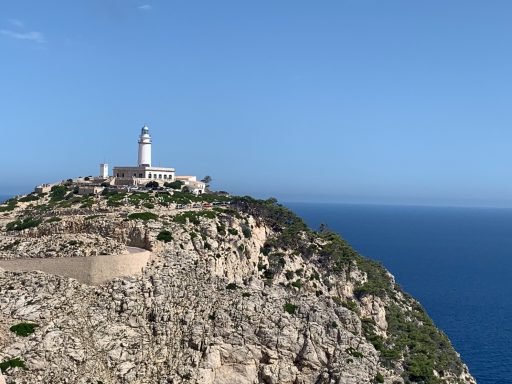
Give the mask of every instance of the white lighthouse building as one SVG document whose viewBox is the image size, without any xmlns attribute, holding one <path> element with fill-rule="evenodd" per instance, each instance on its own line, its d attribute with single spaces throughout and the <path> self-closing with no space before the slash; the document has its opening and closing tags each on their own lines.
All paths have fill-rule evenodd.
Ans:
<svg viewBox="0 0 512 384">
<path fill-rule="evenodd" d="M 138 143 L 139 144 L 138 153 L 138 167 L 151 167 L 151 137 L 149 133 L 149 128 L 145 125 L 141 130 L 141 132 Z"/>
<path fill-rule="evenodd" d="M 152 142 L 148 127 L 144 125 L 141 130 L 138 142 L 138 166 L 117 166 L 113 168 L 113 175 L 116 185 L 144 185 L 148 182 L 153 180 L 162 183 L 175 181 L 175 169 L 166 167 L 153 167 L 151 157 L 151 148 Z"/>
</svg>

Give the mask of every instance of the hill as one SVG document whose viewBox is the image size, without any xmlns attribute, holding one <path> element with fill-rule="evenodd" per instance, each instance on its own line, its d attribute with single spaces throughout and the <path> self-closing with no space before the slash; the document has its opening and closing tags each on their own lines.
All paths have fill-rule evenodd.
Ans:
<svg viewBox="0 0 512 384">
<path fill-rule="evenodd" d="M 118 276 L 98 285 L 86 284 L 68 277 L 38 272 L 19 272 L 0 269 L 0 367 L 8 383 L 305 383 L 475 383 L 446 336 L 438 330 L 419 303 L 400 289 L 393 277 L 380 264 L 360 256 L 339 235 L 324 228 L 318 231 L 310 230 L 300 218 L 273 199 L 266 200 L 210 195 L 196 196 L 181 192 L 169 193 L 107 191 L 99 196 L 79 196 L 58 185 L 48 194 L 32 194 L 10 200 L 0 207 L 0 258 L 6 260 L 27 259 L 108 257 L 112 254 L 122 254 L 128 245 L 151 251 L 150 260 L 142 270 Z"/>
</svg>

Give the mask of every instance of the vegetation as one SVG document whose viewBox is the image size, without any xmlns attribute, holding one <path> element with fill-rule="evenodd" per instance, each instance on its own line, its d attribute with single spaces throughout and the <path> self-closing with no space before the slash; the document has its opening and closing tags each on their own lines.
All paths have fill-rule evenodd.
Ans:
<svg viewBox="0 0 512 384">
<path fill-rule="evenodd" d="M 352 300 L 348 300 L 346 301 L 342 301 L 341 304 L 344 307 L 358 314 L 359 314 L 360 311 L 358 306 L 356 302 Z"/>
<path fill-rule="evenodd" d="M 0 371 L 3 373 L 7 373 L 8 369 L 13 368 L 20 367 L 18 368 L 26 369 L 26 367 L 24 361 L 19 358 L 15 358 L 0 363 Z"/>
<path fill-rule="evenodd" d="M 228 228 L 228 233 L 234 236 L 237 236 L 238 235 L 238 231 L 234 228 Z"/>
<path fill-rule="evenodd" d="M 10 331 L 14 333 L 18 336 L 26 337 L 34 332 L 38 325 L 33 323 L 20 323 L 10 327 Z"/>
<path fill-rule="evenodd" d="M 17 205 L 17 200 L 15 199 L 10 199 L 3 203 L 1 207 L 0 205 L 0 212 L 7 212 L 11 211 L 15 209 Z"/>
<path fill-rule="evenodd" d="M 296 311 L 297 310 L 298 306 L 291 303 L 285 303 L 283 307 L 284 307 L 285 312 L 286 312 L 293 315 Z"/>
<path fill-rule="evenodd" d="M 226 289 L 230 290 L 234 290 L 238 289 L 238 286 L 234 283 L 229 283 L 226 287 Z"/>
<path fill-rule="evenodd" d="M 242 232 L 245 238 L 248 239 L 252 237 L 252 232 L 250 228 L 246 226 L 243 226 L 242 228 Z"/>
<path fill-rule="evenodd" d="M 159 188 L 159 183 L 156 181 L 152 181 L 148 182 L 145 186 L 146 188 L 150 188 L 154 189 Z"/>
<path fill-rule="evenodd" d="M 380 383 L 384 383 L 385 381 L 383 375 L 379 372 L 378 372 L 375 378 L 375 382 Z"/>
<path fill-rule="evenodd" d="M 166 230 L 162 230 L 157 236 L 157 240 L 162 241 L 166 243 L 172 241 L 172 233 Z"/>
<path fill-rule="evenodd" d="M 46 223 L 60 222 L 62 219 L 59 217 L 55 216 L 53 217 L 52 217 L 46 220 Z"/>
<path fill-rule="evenodd" d="M 200 218 L 203 217 L 210 219 L 216 218 L 217 214 L 215 211 L 209 210 L 203 211 L 187 211 L 183 213 L 174 216 L 173 221 L 182 224 L 186 224 L 187 220 L 191 223 L 196 225 L 200 225 Z"/>
<path fill-rule="evenodd" d="M 59 201 L 63 200 L 66 195 L 67 191 L 67 187 L 64 185 L 55 185 L 51 187 L 50 196 L 50 200 L 53 201 Z"/>
<path fill-rule="evenodd" d="M 27 217 L 23 219 L 11 222 L 6 225 L 6 230 L 9 231 L 20 231 L 29 228 L 36 227 L 42 223 L 42 219 L 36 219 L 31 217 Z"/>
<path fill-rule="evenodd" d="M 33 193 L 26 196 L 22 197 L 17 200 L 20 202 L 29 202 L 36 201 L 40 199 L 40 196 L 34 193 Z"/>
<path fill-rule="evenodd" d="M 446 335 L 437 329 L 422 307 L 415 301 L 412 310 L 406 312 L 395 304 L 391 304 L 386 310 L 386 319 L 388 323 L 388 332 L 391 336 L 386 342 L 383 352 L 384 359 L 393 359 L 403 354 L 405 361 L 405 378 L 413 382 L 437 383 L 438 379 L 433 374 L 434 369 L 438 372 L 450 371 L 458 374 L 462 373 L 462 366 Z"/>
<path fill-rule="evenodd" d="M 13 249 L 20 244 L 20 240 L 16 240 L 12 242 L 3 246 L 1 249 L 3 251 L 8 251 Z"/>
<path fill-rule="evenodd" d="M 171 182 L 165 182 L 164 185 L 165 187 L 177 190 L 180 190 L 184 184 L 182 181 L 178 180 Z"/>
<path fill-rule="evenodd" d="M 352 356 L 353 357 L 358 358 L 362 358 L 365 356 L 361 352 L 351 347 L 350 347 L 346 349 L 346 352 Z"/>
<path fill-rule="evenodd" d="M 156 220 L 158 217 L 159 216 L 155 214 L 150 212 L 142 212 L 138 213 L 133 213 L 128 215 L 128 219 L 133 220 L 144 220 L 142 221 Z"/>
</svg>

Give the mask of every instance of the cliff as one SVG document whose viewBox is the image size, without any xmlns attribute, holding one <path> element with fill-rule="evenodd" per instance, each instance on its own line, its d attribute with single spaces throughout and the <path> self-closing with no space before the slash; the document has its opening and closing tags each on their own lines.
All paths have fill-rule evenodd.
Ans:
<svg viewBox="0 0 512 384">
<path fill-rule="evenodd" d="M 27 195 L 0 206 L 0 258 L 86 257 L 123 252 L 125 246 L 141 247 L 153 251 L 150 261 L 140 273 L 118 278 L 97 286 L 83 284 L 71 278 L 37 272 L 15 272 L 0 269 L 0 367 L 8 383 L 326 383 L 475 383 L 446 336 L 436 328 L 419 303 L 401 290 L 387 271 L 377 263 L 358 255 L 342 238 L 326 229 L 316 232 L 308 229 L 301 219 L 273 200 L 261 201 L 247 197 L 229 198 L 231 204 L 203 209 L 199 201 L 227 199 L 213 196 L 194 197 L 188 194 L 118 193 L 95 197 L 81 197 L 71 194 L 51 193 L 47 195 Z M 176 209 L 176 204 L 196 203 L 196 208 Z"/>
</svg>

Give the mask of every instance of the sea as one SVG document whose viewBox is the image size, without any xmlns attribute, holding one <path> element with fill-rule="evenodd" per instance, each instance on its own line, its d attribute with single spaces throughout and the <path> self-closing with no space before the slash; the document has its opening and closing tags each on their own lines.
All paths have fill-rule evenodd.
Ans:
<svg viewBox="0 0 512 384">
<path fill-rule="evenodd" d="M 317 229 L 321 223 L 327 224 L 330 229 L 337 232 L 364 256 L 380 261 L 395 277 L 398 284 L 406 291 L 419 300 L 438 327 L 446 333 L 479 384 L 501 384 L 512 383 L 512 209 L 429 207 L 298 203 L 284 203 L 303 218 L 311 228 Z"/>
</svg>

